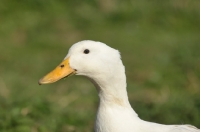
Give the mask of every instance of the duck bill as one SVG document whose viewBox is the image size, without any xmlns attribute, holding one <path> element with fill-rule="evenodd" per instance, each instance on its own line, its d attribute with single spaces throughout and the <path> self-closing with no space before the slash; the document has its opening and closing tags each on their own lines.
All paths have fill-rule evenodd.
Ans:
<svg viewBox="0 0 200 132">
<path fill-rule="evenodd" d="M 70 67 L 69 62 L 69 58 L 66 59 L 62 62 L 53 70 L 49 73 L 39 80 L 39 83 L 40 85 L 43 84 L 53 83 L 57 81 L 70 75 L 75 74 L 75 70 Z"/>
</svg>

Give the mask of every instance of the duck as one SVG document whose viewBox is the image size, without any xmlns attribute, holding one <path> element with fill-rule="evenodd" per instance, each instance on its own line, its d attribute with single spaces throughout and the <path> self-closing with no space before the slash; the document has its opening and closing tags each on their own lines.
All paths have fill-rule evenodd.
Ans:
<svg viewBox="0 0 200 132">
<path fill-rule="evenodd" d="M 94 85 L 98 93 L 99 99 L 99 103 L 96 118 L 94 129 L 95 132 L 200 132 L 200 130 L 194 126 L 190 125 L 167 125 L 150 122 L 140 119 L 138 115 L 130 105 L 127 93 L 127 87 L 125 71 L 125 67 L 122 62 L 120 52 L 117 50 L 101 42 L 89 40 L 83 40 L 72 45 L 63 61 L 53 70 L 47 74 L 39 80 L 39 84 L 46 84 L 53 83 L 59 80 L 67 77 L 71 75 L 79 75 L 87 77 Z"/>
</svg>

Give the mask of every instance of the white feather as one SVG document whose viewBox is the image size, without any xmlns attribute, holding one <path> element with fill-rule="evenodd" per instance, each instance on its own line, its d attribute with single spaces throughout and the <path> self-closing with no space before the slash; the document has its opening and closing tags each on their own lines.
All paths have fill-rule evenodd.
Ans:
<svg viewBox="0 0 200 132">
<path fill-rule="evenodd" d="M 66 58 L 70 57 L 70 66 L 77 70 L 77 75 L 82 75 L 87 77 L 93 82 L 97 89 L 100 100 L 96 119 L 95 128 L 95 132 L 200 132 L 200 130 L 192 126 L 188 125 L 165 125 L 144 121 L 140 119 L 129 103 L 126 88 L 126 82 L 125 69 L 121 60 L 119 52 L 103 43 L 88 40 L 86 41 L 82 41 L 75 44 L 71 47 L 68 54 Z M 84 54 L 84 49 L 88 49 L 90 51 L 89 54 Z"/>
</svg>

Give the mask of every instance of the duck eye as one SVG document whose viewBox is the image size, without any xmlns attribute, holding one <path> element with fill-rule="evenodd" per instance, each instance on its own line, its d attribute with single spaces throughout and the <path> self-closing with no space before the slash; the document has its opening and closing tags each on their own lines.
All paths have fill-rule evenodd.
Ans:
<svg viewBox="0 0 200 132">
<path fill-rule="evenodd" d="M 61 67 L 62 68 L 66 65 L 63 64 L 59 66 Z"/>
<path fill-rule="evenodd" d="M 88 54 L 90 51 L 87 49 L 85 49 L 84 52 L 86 54 Z"/>
</svg>

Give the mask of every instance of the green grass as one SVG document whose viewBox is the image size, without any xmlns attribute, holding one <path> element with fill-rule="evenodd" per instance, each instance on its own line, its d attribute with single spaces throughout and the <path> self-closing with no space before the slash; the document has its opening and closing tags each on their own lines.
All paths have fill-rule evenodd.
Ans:
<svg viewBox="0 0 200 132">
<path fill-rule="evenodd" d="M 88 39 L 102 41 L 115 48 L 120 50 L 124 64 L 126 68 L 129 98 L 132 105 L 141 118 L 145 120 L 167 124 L 192 124 L 200 128 L 200 36 L 200 2 L 196 0 L 191 1 L 187 0 L 177 0 L 161 1 L 157 0 L 125 1 L 82 1 L 78 0 L 68 1 L 61 1 L 51 0 L 47 2 L 43 0 L 27 0 L 13 1 L 1 0 L 0 5 L 0 103 L 0 132 L 92 132 L 97 108 L 98 100 L 97 93 L 94 87 L 87 79 L 78 76 L 74 76 L 50 85 L 45 85 L 39 86 L 37 83 L 40 78 L 55 67 L 65 56 L 70 46 L 77 41 Z"/>
</svg>

